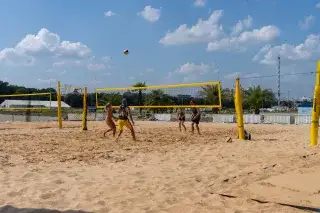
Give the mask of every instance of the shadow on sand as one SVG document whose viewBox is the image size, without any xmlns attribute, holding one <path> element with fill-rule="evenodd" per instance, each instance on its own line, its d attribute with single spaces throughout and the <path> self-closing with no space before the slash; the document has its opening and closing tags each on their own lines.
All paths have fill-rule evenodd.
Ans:
<svg viewBox="0 0 320 213">
<path fill-rule="evenodd" d="M 93 213 L 91 212 L 84 211 L 78 210 L 70 210 L 62 211 L 49 209 L 31 208 L 18 208 L 8 205 L 0 207 L 0 213 Z"/>
<path fill-rule="evenodd" d="M 320 212 L 320 208 L 316 208 L 312 207 L 304 206 L 289 204 L 277 202 L 263 201 L 264 200 L 254 199 L 250 198 L 250 200 L 257 202 L 261 204 L 272 203 L 293 208 L 294 208 L 305 211 L 314 212 Z M 236 196 L 231 195 L 216 193 L 219 195 L 224 197 L 233 198 L 239 198 Z"/>
</svg>

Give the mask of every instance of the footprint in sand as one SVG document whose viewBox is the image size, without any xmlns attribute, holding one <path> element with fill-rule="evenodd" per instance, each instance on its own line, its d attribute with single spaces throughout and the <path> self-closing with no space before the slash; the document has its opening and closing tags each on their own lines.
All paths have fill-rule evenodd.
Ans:
<svg viewBox="0 0 320 213">
<path fill-rule="evenodd" d="M 172 193 L 176 191 L 176 188 L 175 187 L 171 187 L 166 190 L 168 193 Z"/>
<path fill-rule="evenodd" d="M 106 205 L 105 201 L 100 200 L 101 201 L 99 201 L 95 204 L 99 205 L 104 206 Z"/>
<path fill-rule="evenodd" d="M 19 196 L 22 194 L 19 192 L 11 192 L 7 193 L 7 196 L 10 197 L 14 197 Z"/>
<path fill-rule="evenodd" d="M 141 184 L 145 183 L 145 180 L 144 179 L 140 179 L 133 182 L 136 184 Z"/>
<path fill-rule="evenodd" d="M 50 199 L 51 198 L 55 196 L 55 194 L 51 192 L 47 192 L 42 194 L 39 196 L 39 197 L 44 200 Z"/>
<path fill-rule="evenodd" d="M 65 182 L 59 179 L 55 180 L 54 179 L 53 183 L 59 185 L 64 183 Z"/>
<path fill-rule="evenodd" d="M 28 178 L 34 177 L 35 175 L 36 174 L 32 172 L 29 172 L 25 173 L 22 177 L 23 179 Z"/>
<path fill-rule="evenodd" d="M 178 165 L 180 166 L 179 167 L 185 168 L 189 166 L 188 164 L 182 163 Z"/>
</svg>

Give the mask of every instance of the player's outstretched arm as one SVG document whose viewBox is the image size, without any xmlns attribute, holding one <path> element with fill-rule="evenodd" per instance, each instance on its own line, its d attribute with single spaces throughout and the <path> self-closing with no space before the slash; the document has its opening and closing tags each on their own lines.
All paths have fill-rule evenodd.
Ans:
<svg viewBox="0 0 320 213">
<path fill-rule="evenodd" d="M 130 108 L 127 108 L 128 114 L 131 121 L 134 126 L 135 123 L 134 122 Z"/>
</svg>

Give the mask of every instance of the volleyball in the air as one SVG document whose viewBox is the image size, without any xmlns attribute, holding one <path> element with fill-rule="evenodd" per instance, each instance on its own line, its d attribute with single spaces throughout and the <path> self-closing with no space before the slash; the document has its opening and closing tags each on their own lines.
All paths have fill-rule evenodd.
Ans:
<svg viewBox="0 0 320 213">
<path fill-rule="evenodd" d="M 129 54 L 129 52 L 127 48 L 125 51 L 124 49 L 124 54 L 127 55 Z"/>
</svg>

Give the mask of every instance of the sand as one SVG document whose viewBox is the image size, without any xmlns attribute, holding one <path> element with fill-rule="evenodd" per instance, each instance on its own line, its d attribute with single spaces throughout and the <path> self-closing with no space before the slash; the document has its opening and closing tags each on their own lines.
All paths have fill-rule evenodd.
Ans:
<svg viewBox="0 0 320 213">
<path fill-rule="evenodd" d="M 0 123 L 0 206 L 3 206 L 0 212 L 49 212 L 53 209 L 61 211 L 72 210 L 68 212 L 101 212 L 156 213 L 231 212 L 235 213 L 266 212 L 305 212 L 295 206 L 281 205 L 280 203 L 307 207 L 320 208 L 320 167 L 319 148 L 308 148 L 309 126 L 281 125 L 245 125 L 252 135 L 252 142 L 235 141 L 236 133 L 235 124 L 221 124 L 201 123 L 202 136 L 177 131 L 177 123 L 157 122 L 138 122 L 136 128 L 138 141 L 132 141 L 128 130 L 117 143 L 111 136 L 102 137 L 105 127 L 104 122 L 89 123 L 87 132 L 80 132 L 80 123 L 65 121 L 63 130 L 58 130 L 55 123 Z M 234 139 L 227 143 L 228 136 Z M 28 211 L 22 208 L 34 208 Z M 188 131 L 191 125 L 187 123 Z"/>
</svg>

